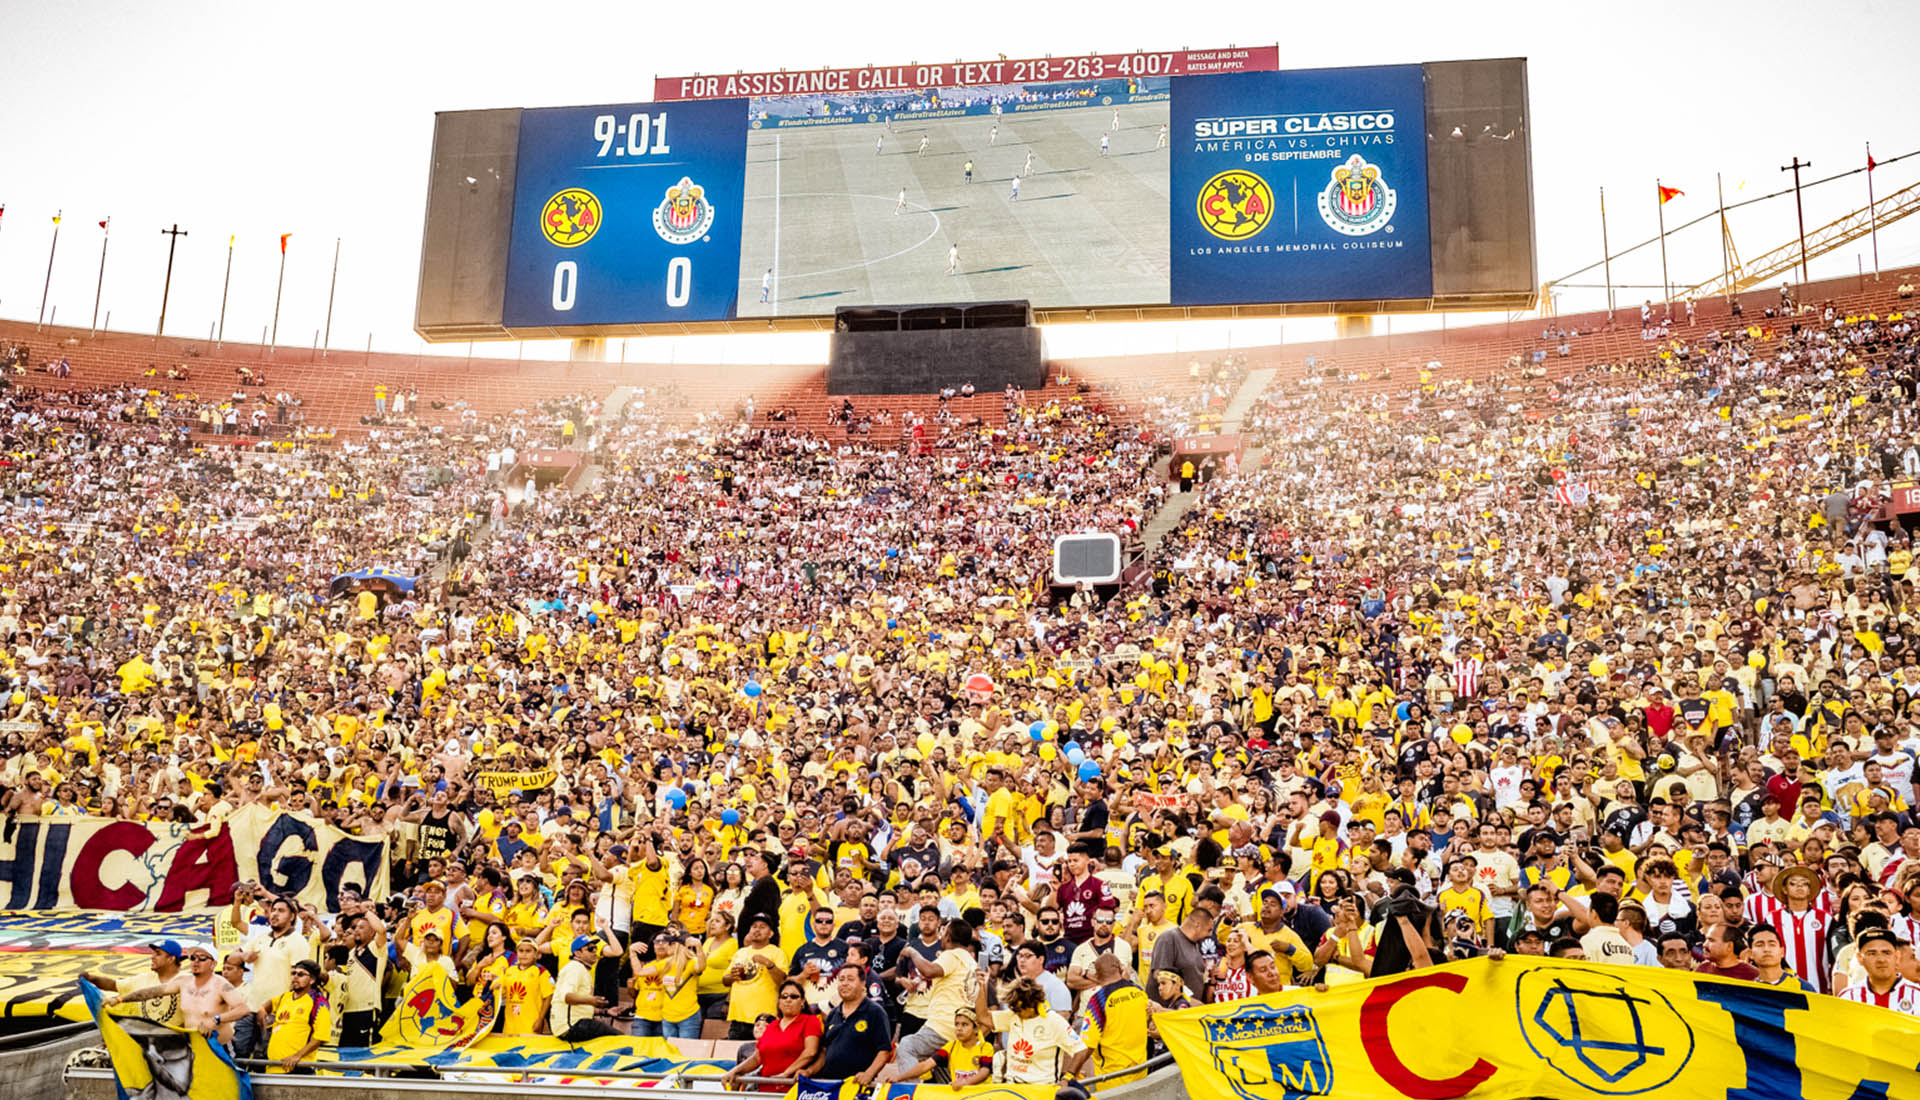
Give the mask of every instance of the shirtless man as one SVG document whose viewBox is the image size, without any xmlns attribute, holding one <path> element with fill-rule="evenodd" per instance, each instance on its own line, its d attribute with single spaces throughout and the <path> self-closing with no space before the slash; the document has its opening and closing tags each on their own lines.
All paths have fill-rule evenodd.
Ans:
<svg viewBox="0 0 1920 1100">
<path fill-rule="evenodd" d="M 221 1019 L 222 1013 L 232 1008 L 240 1015 L 248 1011 L 244 995 L 214 968 L 215 958 L 210 948 L 198 945 L 185 949 L 183 956 L 176 941 L 164 941 L 153 946 L 157 983 L 116 994 L 105 1001 L 107 1005 L 145 1002 L 169 996 L 177 998 L 181 1024 L 210 1036 L 219 1031 L 222 1042 L 230 1044 L 232 1039 L 231 1023 Z M 180 971 L 177 960 L 182 957 L 187 961 L 189 970 Z"/>
</svg>

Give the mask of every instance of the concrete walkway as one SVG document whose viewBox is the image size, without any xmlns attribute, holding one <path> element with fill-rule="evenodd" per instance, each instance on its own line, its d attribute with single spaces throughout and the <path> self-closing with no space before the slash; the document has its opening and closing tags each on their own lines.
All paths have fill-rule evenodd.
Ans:
<svg viewBox="0 0 1920 1100">
<path fill-rule="evenodd" d="M 1250 372 L 1229 402 L 1222 416 L 1220 434 L 1233 434 L 1241 431 L 1247 415 L 1277 373 L 1274 368 L 1262 368 Z M 1143 531 L 1142 542 L 1150 555 L 1166 535 L 1183 522 L 1187 513 L 1198 499 L 1198 490 L 1191 492 L 1173 491 Z M 1162 476 L 1170 476 L 1167 462 L 1158 469 Z M 1248 455 L 1242 454 L 1243 469 L 1247 466 Z"/>
</svg>

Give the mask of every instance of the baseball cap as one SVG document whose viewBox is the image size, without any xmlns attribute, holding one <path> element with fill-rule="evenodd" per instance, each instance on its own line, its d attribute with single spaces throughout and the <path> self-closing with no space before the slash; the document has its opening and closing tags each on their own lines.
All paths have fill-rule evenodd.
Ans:
<svg viewBox="0 0 1920 1100">
<path fill-rule="evenodd" d="M 1884 942 L 1897 949 L 1903 943 L 1891 929 L 1874 927 L 1863 930 L 1855 937 L 1855 945 L 1857 950 L 1875 942 Z"/>
<path fill-rule="evenodd" d="M 151 950 L 162 952 L 177 960 L 184 956 L 183 948 L 177 940 L 171 939 L 164 939 L 155 942 L 150 945 Z"/>
<path fill-rule="evenodd" d="M 593 936 L 583 935 L 575 937 L 570 948 L 571 953 L 578 954 L 588 950 L 598 948 L 599 940 Z"/>
</svg>

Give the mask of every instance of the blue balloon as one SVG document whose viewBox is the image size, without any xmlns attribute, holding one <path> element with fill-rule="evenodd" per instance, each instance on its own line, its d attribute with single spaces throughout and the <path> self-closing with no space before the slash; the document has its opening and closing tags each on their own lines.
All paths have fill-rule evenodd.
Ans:
<svg viewBox="0 0 1920 1100">
<path fill-rule="evenodd" d="M 721 819 L 724 825 L 730 826 L 738 824 L 740 818 L 739 811 L 732 809 L 725 809 L 721 815 Z"/>
<path fill-rule="evenodd" d="M 1030 738 L 1034 741 L 1038 742 L 1044 740 L 1045 721 L 1037 720 L 1030 724 L 1029 729 Z"/>
<path fill-rule="evenodd" d="M 899 556 L 899 552 L 897 548 L 888 548 L 886 554 L 889 559 L 894 559 Z"/>
<path fill-rule="evenodd" d="M 897 628 L 897 620 L 893 619 L 888 619 L 885 624 L 889 630 Z"/>
<path fill-rule="evenodd" d="M 1101 770 L 1099 763 L 1093 760 L 1084 760 L 1078 766 L 1078 777 L 1084 781 L 1100 778 Z"/>
<path fill-rule="evenodd" d="M 757 697 L 762 693 L 763 689 L 757 682 L 749 681 L 744 688 L 745 694 L 749 697 Z"/>
<path fill-rule="evenodd" d="M 668 788 L 665 794 L 665 798 L 668 804 L 675 809 L 684 809 L 688 801 L 688 796 L 684 789 L 675 786 Z"/>
<path fill-rule="evenodd" d="M 1078 767 L 1086 761 L 1084 750 L 1077 744 L 1071 744 L 1066 751 L 1066 756 L 1070 765 Z"/>
</svg>

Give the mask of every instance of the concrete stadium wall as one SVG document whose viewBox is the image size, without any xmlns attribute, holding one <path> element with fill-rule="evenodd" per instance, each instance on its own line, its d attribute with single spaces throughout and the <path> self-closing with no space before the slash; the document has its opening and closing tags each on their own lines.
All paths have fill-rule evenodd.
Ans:
<svg viewBox="0 0 1920 1100">
<path fill-rule="evenodd" d="M 9 1046 L 0 1050 L 0 1100 L 46 1100 L 62 1095 L 62 1076 L 69 1055 L 74 1051 L 98 1043 L 98 1032 L 91 1024 L 50 1029 L 46 1037 L 31 1045 Z"/>
</svg>

